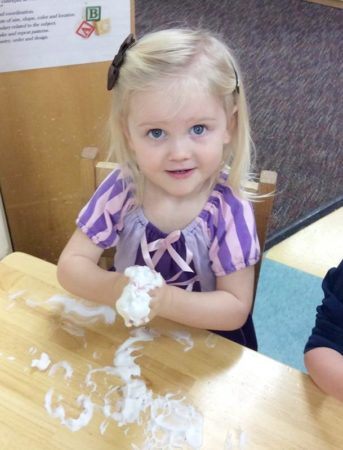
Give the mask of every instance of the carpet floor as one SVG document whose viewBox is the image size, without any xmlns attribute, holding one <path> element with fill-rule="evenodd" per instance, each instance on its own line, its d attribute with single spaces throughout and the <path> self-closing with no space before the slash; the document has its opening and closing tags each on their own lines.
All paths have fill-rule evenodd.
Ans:
<svg viewBox="0 0 343 450">
<path fill-rule="evenodd" d="M 342 140 L 343 105 L 341 91 L 343 71 L 343 47 L 341 41 L 343 10 L 298 0 L 179 0 L 136 0 L 136 32 L 138 37 L 149 31 L 176 26 L 199 26 L 220 33 L 237 55 L 244 77 L 250 106 L 253 137 L 257 151 L 255 170 L 257 174 L 262 168 L 278 171 L 278 191 L 268 235 L 267 246 L 271 246 L 301 228 L 304 221 L 308 223 L 343 203 L 342 167 L 343 163 Z"/>
<path fill-rule="evenodd" d="M 259 352 L 281 362 L 299 370 L 305 371 L 303 360 L 303 350 L 315 322 L 316 308 L 322 301 L 323 295 L 321 287 L 322 279 L 285 265 L 265 258 L 262 264 L 253 316 L 259 348 Z"/>
</svg>

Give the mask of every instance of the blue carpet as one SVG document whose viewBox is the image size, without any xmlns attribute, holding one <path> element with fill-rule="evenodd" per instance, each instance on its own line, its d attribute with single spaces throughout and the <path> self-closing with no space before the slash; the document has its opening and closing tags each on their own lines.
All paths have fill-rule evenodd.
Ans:
<svg viewBox="0 0 343 450">
<path fill-rule="evenodd" d="M 321 286 L 322 279 L 265 258 L 262 265 L 253 315 L 259 348 L 259 352 L 299 370 L 306 371 L 303 361 L 303 350 L 315 322 L 316 308 L 321 302 L 323 297 Z"/>
</svg>

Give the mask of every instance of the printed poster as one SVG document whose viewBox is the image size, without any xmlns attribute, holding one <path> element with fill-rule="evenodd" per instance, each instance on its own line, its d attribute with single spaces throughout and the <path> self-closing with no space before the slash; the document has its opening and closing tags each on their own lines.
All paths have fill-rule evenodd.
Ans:
<svg viewBox="0 0 343 450">
<path fill-rule="evenodd" d="M 120 45 L 130 32 L 130 0 L 96 0 L 92 1 L 70 0 L 0 0 L 0 72 L 7 72 L 106 61 L 112 60 Z"/>
</svg>

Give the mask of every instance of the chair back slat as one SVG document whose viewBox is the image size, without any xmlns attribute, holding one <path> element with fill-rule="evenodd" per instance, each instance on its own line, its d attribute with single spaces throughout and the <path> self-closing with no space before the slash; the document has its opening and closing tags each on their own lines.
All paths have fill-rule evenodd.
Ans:
<svg viewBox="0 0 343 450">
<path fill-rule="evenodd" d="M 261 259 L 255 266 L 255 274 L 254 295 L 253 297 L 255 302 L 257 287 L 261 268 L 263 252 L 265 247 L 265 243 L 267 235 L 268 227 L 272 211 L 274 199 L 274 194 L 276 190 L 277 175 L 276 171 L 262 170 L 260 174 L 258 185 L 257 193 L 261 200 L 256 200 L 253 204 L 256 224 L 256 228 L 261 250 Z"/>
<path fill-rule="evenodd" d="M 118 164 L 111 162 L 101 162 L 103 161 L 96 163 L 95 170 L 95 184 L 97 188 L 102 182 L 109 174 L 111 172 L 115 169 Z"/>
<path fill-rule="evenodd" d="M 87 202 L 94 192 L 96 188 L 95 175 L 95 167 L 98 150 L 96 147 L 87 147 L 82 150 L 81 156 L 80 167 L 80 174 L 81 204 L 82 206 L 87 203 Z"/>
</svg>

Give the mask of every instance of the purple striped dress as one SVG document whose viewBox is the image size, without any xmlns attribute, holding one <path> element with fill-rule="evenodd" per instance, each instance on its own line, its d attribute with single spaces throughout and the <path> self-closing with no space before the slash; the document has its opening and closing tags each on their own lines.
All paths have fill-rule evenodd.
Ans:
<svg viewBox="0 0 343 450">
<path fill-rule="evenodd" d="M 260 251 L 252 208 L 249 202 L 234 195 L 228 186 L 218 183 L 214 188 L 204 207 L 198 216 L 182 230 L 175 230 L 167 235 L 147 220 L 141 207 L 135 206 L 131 183 L 125 181 L 121 170 L 117 169 L 110 174 L 98 188 L 90 200 L 81 211 L 76 221 L 77 225 L 94 243 L 102 248 L 116 247 L 114 264 L 115 270 L 122 272 L 128 267 L 134 265 L 146 265 L 160 273 L 167 283 L 192 291 L 211 291 L 215 289 L 215 279 L 254 264 L 259 260 Z"/>
<path fill-rule="evenodd" d="M 181 230 L 176 230 L 168 234 L 164 233 L 147 220 L 141 207 L 135 205 L 132 183 L 123 177 L 123 172 L 119 169 L 112 172 L 102 183 L 80 213 L 76 221 L 77 225 L 94 243 L 102 248 L 116 247 L 114 269 L 120 272 L 133 265 L 146 265 L 160 272 L 167 283 L 192 291 L 213 291 L 216 287 L 216 277 L 220 277 L 254 264 L 260 259 L 260 251 L 252 208 L 249 202 L 234 195 L 229 187 L 220 183 L 216 185 L 199 215 L 187 226 Z M 246 323 L 241 329 L 230 331 L 216 331 L 214 332 L 257 351 L 257 341 L 251 315 L 249 315 Z"/>
</svg>

